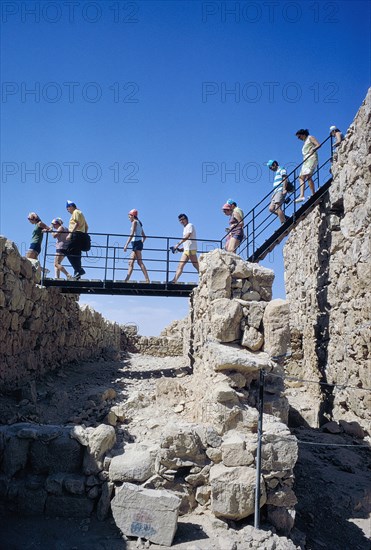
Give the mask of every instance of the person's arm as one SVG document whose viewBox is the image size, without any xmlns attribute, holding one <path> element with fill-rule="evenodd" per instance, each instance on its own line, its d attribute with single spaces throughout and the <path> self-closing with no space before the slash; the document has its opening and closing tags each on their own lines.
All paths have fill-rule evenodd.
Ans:
<svg viewBox="0 0 371 550">
<path fill-rule="evenodd" d="M 336 131 L 338 132 L 335 132 L 335 135 L 336 141 L 334 145 L 334 147 L 338 147 L 340 144 L 342 140 L 342 136 L 340 131 Z"/>
<path fill-rule="evenodd" d="M 191 231 L 185 235 L 177 244 L 177 245 L 174 246 L 174 250 L 178 250 L 182 251 L 182 249 L 178 248 L 187 240 L 189 240 L 192 234 L 192 231 Z"/>
<path fill-rule="evenodd" d="M 286 170 L 283 170 L 282 173 L 282 193 L 284 196 L 287 192 L 286 185 L 287 179 L 287 175 Z"/>
<path fill-rule="evenodd" d="M 315 151 L 320 148 L 321 145 L 320 144 L 314 136 L 310 136 L 309 138 L 311 143 L 315 146 L 313 150 Z"/>
<path fill-rule="evenodd" d="M 146 236 L 143 229 L 142 230 L 142 242 L 144 243 L 147 237 Z"/>
<path fill-rule="evenodd" d="M 134 220 L 131 227 L 131 232 L 124 247 L 124 251 L 125 253 L 127 249 L 129 244 L 134 236 L 135 232 L 136 224 L 137 224 L 137 220 Z"/>
<path fill-rule="evenodd" d="M 40 220 L 37 224 L 37 226 L 43 230 L 49 231 L 50 228 L 46 224 L 41 221 Z"/>
</svg>

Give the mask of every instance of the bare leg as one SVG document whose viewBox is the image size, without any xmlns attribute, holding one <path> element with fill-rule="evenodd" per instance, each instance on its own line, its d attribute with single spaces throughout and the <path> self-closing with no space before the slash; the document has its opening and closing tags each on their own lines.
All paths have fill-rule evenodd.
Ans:
<svg viewBox="0 0 371 550">
<path fill-rule="evenodd" d="M 305 176 L 301 176 L 299 177 L 300 185 L 300 197 L 298 198 L 304 198 L 305 194 Z"/>
<path fill-rule="evenodd" d="M 150 282 L 147 270 L 144 264 L 142 259 L 142 255 L 141 251 L 136 251 L 135 253 L 138 264 L 141 269 L 147 283 L 149 283 Z"/>
<path fill-rule="evenodd" d="M 190 257 L 192 264 L 196 270 L 198 273 L 199 271 L 199 266 L 197 256 L 196 254 L 192 254 Z"/>
<path fill-rule="evenodd" d="M 310 175 L 309 178 L 307 180 L 312 196 L 313 195 L 315 191 L 314 183 L 312 178 Z"/>
<path fill-rule="evenodd" d="M 130 278 L 132 274 L 134 268 L 135 258 L 135 252 L 133 251 L 130 258 L 129 262 L 128 271 L 127 275 L 125 279 L 125 282 L 129 281 Z"/>
<path fill-rule="evenodd" d="M 178 265 L 176 273 L 173 280 L 170 282 L 175 283 L 178 281 L 178 280 L 184 269 L 185 265 L 188 261 L 189 257 L 185 254 L 182 254 L 181 258 Z"/>
<path fill-rule="evenodd" d="M 65 277 L 69 277 L 69 274 L 67 270 L 61 265 L 63 260 L 64 256 L 63 254 L 57 254 L 55 258 L 55 267 L 56 277 L 59 278 L 61 272 L 67 276 Z"/>
</svg>

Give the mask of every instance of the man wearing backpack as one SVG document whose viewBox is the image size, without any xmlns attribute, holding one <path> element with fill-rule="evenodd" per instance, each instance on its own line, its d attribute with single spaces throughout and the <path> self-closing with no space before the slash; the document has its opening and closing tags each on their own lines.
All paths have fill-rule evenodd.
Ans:
<svg viewBox="0 0 371 550">
<path fill-rule="evenodd" d="M 269 160 L 266 165 L 275 173 L 274 177 L 273 186 L 274 190 L 269 207 L 269 211 L 277 215 L 281 223 L 282 224 L 286 222 L 288 218 L 284 213 L 281 207 L 285 200 L 287 191 L 287 174 L 285 169 L 279 165 L 276 160 Z"/>
<path fill-rule="evenodd" d="M 74 270 L 74 278 L 78 280 L 85 274 L 85 270 L 81 266 L 81 252 L 86 248 L 86 235 L 88 231 L 88 225 L 82 212 L 78 209 L 73 201 L 67 200 L 66 207 L 67 211 L 72 215 L 69 222 L 69 233 L 66 240 L 67 246 L 66 255 Z"/>
</svg>

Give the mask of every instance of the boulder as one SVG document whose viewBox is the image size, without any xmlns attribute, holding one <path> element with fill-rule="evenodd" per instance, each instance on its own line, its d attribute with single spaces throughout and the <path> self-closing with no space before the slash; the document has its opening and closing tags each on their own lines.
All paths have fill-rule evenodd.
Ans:
<svg viewBox="0 0 371 550">
<path fill-rule="evenodd" d="M 241 337 L 241 332 L 240 323 L 243 316 L 243 311 L 241 306 L 238 302 L 225 298 L 221 298 L 213 301 L 210 306 L 209 310 L 210 326 L 210 335 L 218 341 L 221 342 L 232 342 L 237 340 L 239 341 Z"/>
<path fill-rule="evenodd" d="M 239 520 L 249 516 L 254 512 L 254 503 L 256 480 L 256 470 L 247 466 L 233 467 L 227 467 L 222 464 L 216 464 L 211 467 L 210 472 L 211 498 L 211 511 L 218 517 L 222 517 L 230 519 Z M 266 501 L 266 495 L 264 482 L 262 478 L 261 485 L 260 506 L 264 505 Z"/>
<path fill-rule="evenodd" d="M 159 490 L 145 489 L 129 483 L 124 483 L 121 487 L 116 490 L 116 494 L 111 503 L 112 513 L 116 524 L 123 534 L 128 536 L 144 538 L 156 544 L 160 544 L 166 546 L 171 546 L 176 530 L 180 504 L 181 502 L 177 496 L 165 490 Z"/>
<path fill-rule="evenodd" d="M 215 372 L 226 371 L 236 371 L 242 373 L 249 373 L 256 372 L 263 369 L 269 372 L 273 369 L 273 364 L 267 353 L 261 352 L 253 353 L 235 346 L 221 344 L 217 342 L 208 342 L 205 346 L 205 356 Z"/>
<path fill-rule="evenodd" d="M 264 351 L 268 353 L 273 358 L 280 358 L 285 356 L 290 345 L 289 306 L 285 300 L 277 299 L 268 303 L 265 309 L 263 318 L 265 343 L 264 344 Z"/>
<path fill-rule="evenodd" d="M 151 477 L 154 473 L 154 457 L 149 448 L 146 446 L 138 444 L 126 444 L 124 454 L 112 458 L 109 468 L 109 477 L 111 481 L 116 482 L 129 481 L 142 483 Z"/>
</svg>

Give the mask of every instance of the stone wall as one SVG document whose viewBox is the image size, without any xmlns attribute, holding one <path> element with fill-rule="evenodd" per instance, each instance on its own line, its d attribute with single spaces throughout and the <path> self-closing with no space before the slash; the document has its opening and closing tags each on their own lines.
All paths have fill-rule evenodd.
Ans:
<svg viewBox="0 0 371 550">
<path fill-rule="evenodd" d="M 186 320 L 173 322 L 161 332 L 160 336 L 156 337 L 152 336 L 148 337 L 139 335 L 137 326 L 134 324 L 125 325 L 121 326 L 122 338 L 121 349 L 134 353 L 159 357 L 167 357 L 182 356 L 183 352 L 184 344 L 183 345 L 186 324 Z"/>
<path fill-rule="evenodd" d="M 284 248 L 286 294 L 290 305 L 290 319 L 292 339 L 292 356 L 287 365 L 287 372 L 296 377 L 325 383 L 321 385 L 302 383 L 295 383 L 296 388 L 290 389 L 290 402 L 299 415 L 313 427 L 332 419 L 336 420 L 357 421 L 365 428 L 369 427 L 371 418 L 371 393 L 365 389 L 371 387 L 371 294 L 370 290 L 371 272 L 371 138 L 371 90 L 365 100 L 347 133 L 344 141 L 338 149 L 332 166 L 333 182 L 324 200 L 291 234 Z M 325 386 L 326 383 L 351 386 L 353 388 Z"/>
<path fill-rule="evenodd" d="M 80 307 L 75 295 L 62 294 L 58 289 L 47 289 L 39 285 L 40 279 L 40 269 L 37 261 L 26 259 L 20 255 L 15 244 L 4 237 L 0 237 L 0 339 L 1 343 L 0 360 L 0 390 L 13 389 L 26 380 L 37 377 L 66 363 L 77 360 L 95 359 L 103 356 L 111 359 L 120 348 L 120 329 L 117 324 L 106 321 L 103 317 L 88 306 Z"/>
<path fill-rule="evenodd" d="M 288 306 L 284 300 L 271 300 L 274 275 L 271 270 L 245 262 L 236 254 L 216 250 L 200 257 L 200 282 L 192 297 L 192 331 L 191 345 L 194 363 L 194 373 L 191 387 L 193 396 L 192 421 L 206 425 L 206 454 L 211 462 L 208 480 L 212 512 L 218 517 L 241 519 L 253 513 L 253 497 L 255 489 L 255 461 L 257 446 L 258 400 L 260 371 L 264 371 L 264 430 L 262 450 L 262 479 L 261 506 L 266 504 L 268 520 L 282 532 L 287 533 L 293 527 L 296 498 L 293 489 L 293 470 L 297 457 L 297 442 L 287 429 L 288 403 L 283 391 L 282 364 L 290 339 Z"/>
<path fill-rule="evenodd" d="M 104 468 L 104 456 L 114 446 L 116 439 L 114 428 L 102 424 L 95 428 L 44 426 L 23 423 L 10 426 L 0 426 L 0 510 L 2 515 L 6 512 L 14 512 L 24 516 L 39 516 L 44 514 L 50 517 L 89 517 L 96 508 L 97 518 L 102 520 L 106 517 L 110 507 L 110 498 L 113 486 L 109 481 L 108 473 Z"/>
</svg>

